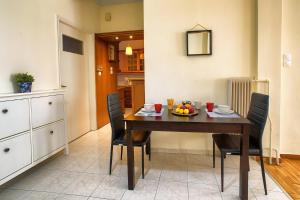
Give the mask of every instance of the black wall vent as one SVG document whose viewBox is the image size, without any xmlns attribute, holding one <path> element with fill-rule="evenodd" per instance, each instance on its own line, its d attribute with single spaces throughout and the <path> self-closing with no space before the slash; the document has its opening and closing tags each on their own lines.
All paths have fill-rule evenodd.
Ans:
<svg viewBox="0 0 300 200">
<path fill-rule="evenodd" d="M 63 45 L 63 51 L 69 52 L 77 54 L 83 55 L 83 42 L 79 40 L 66 35 L 62 35 Z"/>
</svg>

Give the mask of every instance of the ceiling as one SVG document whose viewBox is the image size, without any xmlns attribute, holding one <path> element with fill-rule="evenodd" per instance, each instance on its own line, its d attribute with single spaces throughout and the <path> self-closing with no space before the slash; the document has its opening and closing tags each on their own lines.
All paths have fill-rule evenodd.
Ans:
<svg viewBox="0 0 300 200">
<path fill-rule="evenodd" d="M 96 0 L 96 2 L 100 5 L 104 5 L 119 4 L 125 3 L 138 2 L 143 2 L 143 0 Z"/>
<path fill-rule="evenodd" d="M 144 38 L 144 31 L 142 30 L 138 30 L 134 31 L 128 31 L 118 32 L 102 33 L 96 34 L 96 38 L 97 37 L 107 42 L 118 42 L 131 40 L 143 40 Z M 116 36 L 119 39 L 117 40 L 116 41 Z M 130 36 L 132 36 L 132 37 L 130 40 Z"/>
</svg>

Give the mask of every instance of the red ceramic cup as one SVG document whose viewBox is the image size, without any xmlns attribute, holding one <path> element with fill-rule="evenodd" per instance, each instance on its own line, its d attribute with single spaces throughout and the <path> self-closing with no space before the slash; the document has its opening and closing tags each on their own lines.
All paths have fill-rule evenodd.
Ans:
<svg viewBox="0 0 300 200">
<path fill-rule="evenodd" d="M 160 113 L 162 108 L 162 104 L 154 104 L 156 113 Z"/>
<path fill-rule="evenodd" d="M 207 101 L 206 106 L 208 112 L 212 112 L 214 107 L 214 103 L 210 102 L 208 102 Z"/>
</svg>

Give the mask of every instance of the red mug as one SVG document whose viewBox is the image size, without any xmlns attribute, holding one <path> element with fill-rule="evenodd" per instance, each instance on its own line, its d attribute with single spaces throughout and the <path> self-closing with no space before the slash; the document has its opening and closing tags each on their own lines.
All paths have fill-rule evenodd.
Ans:
<svg viewBox="0 0 300 200">
<path fill-rule="evenodd" d="M 214 103 L 210 102 L 208 102 L 207 101 L 206 106 L 208 112 L 212 112 L 214 107 Z"/>
<path fill-rule="evenodd" d="M 160 113 L 162 108 L 162 104 L 154 104 L 156 113 Z"/>
</svg>

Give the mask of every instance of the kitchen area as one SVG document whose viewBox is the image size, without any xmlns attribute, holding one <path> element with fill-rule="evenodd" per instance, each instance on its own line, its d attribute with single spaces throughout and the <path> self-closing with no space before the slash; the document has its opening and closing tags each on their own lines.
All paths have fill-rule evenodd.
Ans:
<svg viewBox="0 0 300 200">
<path fill-rule="evenodd" d="M 100 128 L 109 122 L 106 105 L 106 95 L 112 92 L 118 92 L 120 97 L 120 102 L 123 112 L 127 114 L 134 112 L 144 105 L 145 99 L 144 72 L 145 65 L 144 64 L 144 36 L 143 30 L 138 31 L 132 31 L 95 34 L 96 71 L 96 89 L 97 111 L 97 122 L 98 128 Z"/>
</svg>

